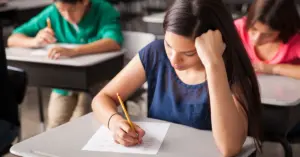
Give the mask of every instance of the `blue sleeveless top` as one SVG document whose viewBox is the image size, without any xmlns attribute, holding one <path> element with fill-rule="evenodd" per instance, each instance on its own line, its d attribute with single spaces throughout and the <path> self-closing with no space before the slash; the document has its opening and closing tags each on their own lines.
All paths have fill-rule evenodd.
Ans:
<svg viewBox="0 0 300 157">
<path fill-rule="evenodd" d="M 185 125 L 199 129 L 211 130 L 211 122 L 209 102 L 209 97 L 208 93 L 207 82 L 202 83 L 197 85 L 188 85 L 184 83 L 180 80 L 166 55 L 164 44 L 164 40 L 158 40 L 151 43 L 139 52 L 139 56 L 144 67 L 148 84 L 148 117 L 167 121 L 171 122 Z"/>
</svg>

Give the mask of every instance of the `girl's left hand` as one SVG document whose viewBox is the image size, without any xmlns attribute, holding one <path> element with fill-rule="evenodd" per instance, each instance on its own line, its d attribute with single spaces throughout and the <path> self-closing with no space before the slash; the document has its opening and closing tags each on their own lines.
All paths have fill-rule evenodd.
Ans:
<svg viewBox="0 0 300 157">
<path fill-rule="evenodd" d="M 223 62 L 223 60 L 222 56 L 225 50 L 226 46 L 222 39 L 222 35 L 220 31 L 218 30 L 214 30 L 216 31 L 209 30 L 209 31 L 196 38 L 195 42 L 195 46 L 199 57 L 203 64 L 205 68 L 212 66 L 217 65 Z"/>
<path fill-rule="evenodd" d="M 78 55 L 74 49 L 67 48 L 61 47 L 55 47 L 51 49 L 50 50 L 48 53 L 48 58 L 53 59 L 55 60 L 60 58 L 61 57 L 73 57 L 77 55 Z"/>
</svg>

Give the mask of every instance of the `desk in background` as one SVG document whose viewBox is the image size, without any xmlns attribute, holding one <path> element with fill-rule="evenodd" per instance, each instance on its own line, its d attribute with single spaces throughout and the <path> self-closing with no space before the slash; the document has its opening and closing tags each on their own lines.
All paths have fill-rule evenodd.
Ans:
<svg viewBox="0 0 300 157">
<path fill-rule="evenodd" d="M 292 78 L 282 76 L 264 75 L 258 75 L 258 81 L 260 85 L 261 95 L 261 100 L 264 105 L 263 123 L 266 141 L 272 141 L 281 143 L 285 150 L 285 156 L 290 157 L 292 156 L 292 150 L 288 139 L 288 135 L 291 131 L 300 121 L 300 81 Z"/>
<path fill-rule="evenodd" d="M 8 65 L 19 67 L 25 70 L 28 75 L 29 86 L 33 86 L 38 87 L 38 99 L 40 115 L 40 119 L 42 124 L 42 129 L 44 129 L 44 117 L 41 92 L 40 87 L 58 88 L 71 90 L 75 90 L 89 92 L 94 85 L 103 81 L 112 79 L 123 67 L 123 60 L 124 52 L 113 52 L 81 56 L 72 58 L 68 58 L 56 60 L 52 60 L 48 59 L 46 55 L 42 56 L 32 55 L 34 49 L 16 48 L 6 48 L 6 56 L 8 61 Z"/>
<path fill-rule="evenodd" d="M 47 6 L 53 3 L 53 1 L 51 0 L 9 0 L 7 4 L 3 6 L 0 7 L 0 14 L 5 14 L 7 18 L 8 16 L 15 19 L 17 24 L 21 24 L 27 21 L 37 14 L 43 9 Z M 8 12 L 12 12 L 13 11 L 15 12 L 12 14 Z M 17 16 L 17 18 L 15 17 L 13 16 Z"/>
<path fill-rule="evenodd" d="M 166 12 L 162 12 L 160 13 L 156 13 L 146 16 L 143 17 L 143 22 L 145 22 L 147 26 L 147 31 L 156 35 L 158 39 L 162 39 L 164 38 L 163 23 Z M 234 19 L 236 19 L 240 17 L 241 16 L 235 13 L 232 13 L 233 20 Z"/>
<path fill-rule="evenodd" d="M 261 97 L 262 103 L 267 104 L 271 104 L 281 106 L 297 106 L 300 102 L 300 80 L 295 79 L 282 76 L 264 75 L 258 75 L 258 80 L 260 85 L 261 93 Z"/>
<path fill-rule="evenodd" d="M 58 127 L 41 134 L 15 145 L 11 149 L 11 153 L 19 156 L 30 157 L 36 157 L 36 155 L 32 154 L 32 150 L 54 155 L 58 157 L 98 157 L 102 156 L 107 157 L 149 157 L 149 155 L 137 154 L 126 154 L 105 152 L 101 152 L 81 151 L 82 148 L 99 128 L 101 124 L 95 119 L 93 114 L 89 114 Z M 170 127 L 156 157 L 197 157 L 201 156 L 206 157 L 219 157 L 221 156 L 215 144 L 212 132 L 200 130 L 181 125 L 171 123 Z M 238 157 L 246 157 L 254 153 L 255 153 L 255 147 L 251 138 L 247 138 L 242 151 Z M 145 118 L 141 119 L 135 119 L 138 121 L 143 121 L 164 122 L 154 119 Z"/>
</svg>

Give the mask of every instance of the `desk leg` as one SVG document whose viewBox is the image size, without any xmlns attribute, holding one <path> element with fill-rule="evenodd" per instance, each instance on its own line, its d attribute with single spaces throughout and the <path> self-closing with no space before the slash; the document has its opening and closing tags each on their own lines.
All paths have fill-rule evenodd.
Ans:
<svg viewBox="0 0 300 157">
<path fill-rule="evenodd" d="M 40 118 L 41 130 L 42 132 L 45 131 L 45 125 L 44 118 L 43 103 L 42 96 L 42 92 L 41 88 L 37 87 L 38 102 L 39 108 L 39 114 Z"/>
<path fill-rule="evenodd" d="M 287 137 L 272 136 L 270 137 L 268 137 L 268 141 L 270 141 L 279 142 L 283 147 L 285 153 L 285 157 L 293 157 L 293 152 L 290 144 L 286 138 Z"/>
<path fill-rule="evenodd" d="M 291 146 L 287 140 L 286 138 L 279 138 L 279 141 L 284 148 L 285 152 L 285 157 L 293 157 L 293 152 Z"/>
</svg>

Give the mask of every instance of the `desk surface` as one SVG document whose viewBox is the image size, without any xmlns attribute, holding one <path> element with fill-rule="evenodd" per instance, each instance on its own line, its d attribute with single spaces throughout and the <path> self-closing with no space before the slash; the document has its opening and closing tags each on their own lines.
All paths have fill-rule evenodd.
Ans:
<svg viewBox="0 0 300 157">
<path fill-rule="evenodd" d="M 38 157 L 33 155 L 31 150 L 50 154 L 56 157 L 97 157 L 101 156 L 110 157 L 149 157 L 149 155 L 133 154 L 126 154 L 102 152 L 97 152 L 81 151 L 82 148 L 99 128 L 100 124 L 95 119 L 92 113 L 85 116 L 36 136 L 13 146 L 10 151 L 15 155 L 27 157 Z M 221 155 L 216 146 L 211 132 L 199 130 L 184 126 L 183 125 L 171 124 L 170 127 L 157 155 L 159 157 L 180 157 L 184 156 L 191 157 L 201 156 L 210 157 L 220 157 Z M 243 152 L 238 156 L 248 156 L 255 151 L 255 148 L 251 138 L 248 138 L 244 146 Z M 147 118 L 139 120 L 143 121 L 159 121 L 157 120 Z"/>
<path fill-rule="evenodd" d="M 156 13 L 146 16 L 143 17 L 143 21 L 147 23 L 152 23 L 161 24 L 163 23 L 166 12 L 162 12 L 160 13 Z M 234 20 L 235 19 L 239 17 L 239 16 L 238 14 L 234 14 L 233 12 L 232 16 Z"/>
<path fill-rule="evenodd" d="M 164 12 L 160 13 L 157 13 L 146 16 L 143 17 L 143 21 L 149 23 L 157 23 L 162 24 L 164 19 L 164 17 L 166 13 Z"/>
<path fill-rule="evenodd" d="M 64 58 L 56 60 L 52 60 L 50 59 L 45 55 L 32 55 L 32 52 L 37 49 L 19 48 L 6 48 L 6 56 L 7 60 L 38 63 L 44 64 L 48 64 L 61 65 L 80 67 L 91 66 L 98 63 L 103 62 L 116 57 L 120 56 L 124 54 L 124 51 L 114 52 L 112 52 L 97 54 L 86 55 L 72 58 Z"/>
<path fill-rule="evenodd" d="M 23 10 L 35 8 L 43 7 L 48 5 L 54 2 L 52 1 L 54 0 L 10 0 L 5 7 L 10 7 L 17 8 L 19 10 Z"/>
<path fill-rule="evenodd" d="M 265 75 L 258 75 L 258 81 L 260 86 L 262 103 L 266 104 L 270 104 L 280 106 L 295 106 L 299 104 L 300 102 L 300 80 L 298 80 L 291 78 L 281 76 Z"/>
</svg>

